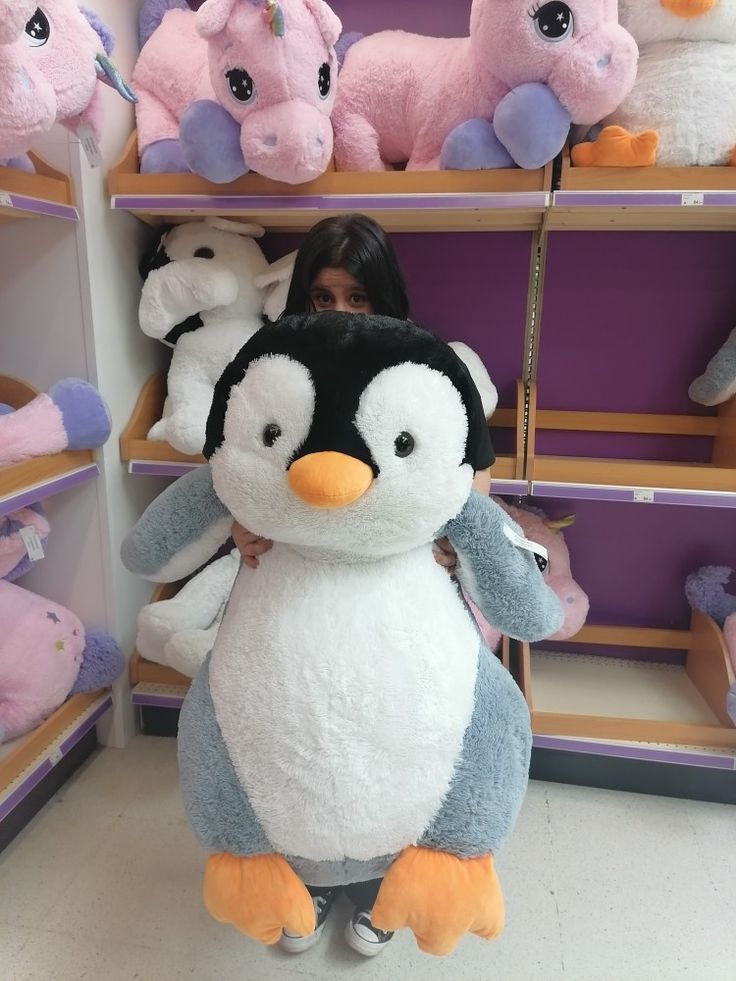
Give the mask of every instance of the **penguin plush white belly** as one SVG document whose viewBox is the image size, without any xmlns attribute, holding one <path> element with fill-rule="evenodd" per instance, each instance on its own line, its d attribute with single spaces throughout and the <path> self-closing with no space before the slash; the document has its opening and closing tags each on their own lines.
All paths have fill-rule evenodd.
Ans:
<svg viewBox="0 0 736 981">
<path fill-rule="evenodd" d="M 417 841 L 433 819 L 448 791 L 473 711 L 479 645 L 477 632 L 448 575 L 435 563 L 429 546 L 371 561 L 339 565 L 302 556 L 288 546 L 276 544 L 257 570 L 242 569 L 210 663 L 210 687 L 217 719 L 232 762 L 260 824 L 278 852 L 317 861 L 365 860 L 398 852 L 408 843 Z"/>
<path fill-rule="evenodd" d="M 660 135 L 656 161 L 661 167 L 728 165 L 736 148 L 736 96 L 732 82 L 736 77 L 736 44 L 704 41 L 670 40 L 644 45 L 641 51 L 635 87 L 625 101 L 606 122 L 621 126 L 633 133 L 654 129 Z"/>
</svg>

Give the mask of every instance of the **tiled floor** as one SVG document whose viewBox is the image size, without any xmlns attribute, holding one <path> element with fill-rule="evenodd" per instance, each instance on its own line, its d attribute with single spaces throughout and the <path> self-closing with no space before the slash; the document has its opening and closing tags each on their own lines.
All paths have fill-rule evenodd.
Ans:
<svg viewBox="0 0 736 981">
<path fill-rule="evenodd" d="M 338 907 L 320 946 L 298 958 L 262 948 L 208 918 L 200 899 L 204 856 L 189 831 L 179 802 L 174 740 L 138 737 L 127 751 L 102 750 L 0 857 L 0 981 L 179 981 L 256 981 L 351 978 L 361 981 L 433 981 L 734 981 L 736 977 L 736 808 L 533 783 L 518 825 L 498 864 L 507 899 L 508 925 L 504 936 L 492 946 L 467 937 L 453 956 L 441 961 L 421 955 L 410 936 L 399 936 L 379 958 L 368 962 L 346 949 L 341 936 L 348 908 Z"/>
</svg>

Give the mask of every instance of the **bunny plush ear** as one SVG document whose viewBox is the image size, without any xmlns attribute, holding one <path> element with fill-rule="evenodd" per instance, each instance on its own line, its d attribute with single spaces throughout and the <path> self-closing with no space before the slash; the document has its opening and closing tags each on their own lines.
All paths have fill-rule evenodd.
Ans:
<svg viewBox="0 0 736 981">
<path fill-rule="evenodd" d="M 293 272 L 297 252 L 294 251 L 271 264 L 266 272 L 258 276 L 255 281 L 255 285 L 260 288 L 270 287 L 290 280 Z"/>
<path fill-rule="evenodd" d="M 243 223 L 222 218 L 214 217 L 206 217 L 205 222 L 209 227 L 239 235 L 244 237 L 261 238 L 265 234 L 265 230 L 262 226 L 255 224 Z"/>
<path fill-rule="evenodd" d="M 195 23 L 196 29 L 200 36 L 204 38 L 213 37 L 224 30 L 236 4 L 243 0 L 207 0 L 197 11 Z"/>
<path fill-rule="evenodd" d="M 25 26 L 33 15 L 37 7 L 37 0 L 0 0 L 0 44 L 9 44 L 18 40 L 21 36 Z"/>
<path fill-rule="evenodd" d="M 331 47 L 335 45 L 339 38 L 342 32 L 342 24 L 340 20 L 334 12 L 324 0 L 304 0 L 304 5 L 316 20 L 326 44 Z"/>
</svg>

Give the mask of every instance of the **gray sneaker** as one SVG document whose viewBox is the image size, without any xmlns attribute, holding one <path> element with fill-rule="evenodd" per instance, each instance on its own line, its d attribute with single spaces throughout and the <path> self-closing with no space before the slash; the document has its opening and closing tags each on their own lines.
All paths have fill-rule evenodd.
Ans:
<svg viewBox="0 0 736 981">
<path fill-rule="evenodd" d="M 312 896 L 316 919 L 316 929 L 307 936 L 299 936 L 284 930 L 279 941 L 279 946 L 286 952 L 296 954 L 303 953 L 317 944 L 321 937 L 329 913 L 340 891 L 340 889 L 326 889 L 322 892 Z"/>
<path fill-rule="evenodd" d="M 362 955 L 368 957 L 376 956 L 386 947 L 393 937 L 395 933 L 381 931 L 372 924 L 370 910 L 356 910 L 346 926 L 345 937 L 346 941 L 351 948 Z"/>
</svg>

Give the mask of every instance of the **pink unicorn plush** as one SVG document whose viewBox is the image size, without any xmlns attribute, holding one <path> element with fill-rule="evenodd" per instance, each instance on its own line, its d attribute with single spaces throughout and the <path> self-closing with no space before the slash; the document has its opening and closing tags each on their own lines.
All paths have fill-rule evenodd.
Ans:
<svg viewBox="0 0 736 981">
<path fill-rule="evenodd" d="M 409 170 L 496 168 L 518 165 L 529 168 L 542 167 L 563 148 L 571 123 L 597 123 L 605 106 L 609 113 L 624 99 L 634 85 L 638 54 L 634 40 L 617 22 L 617 0 L 473 0 L 469 38 L 439 39 L 390 30 L 358 40 L 347 52 L 340 77 L 340 88 L 333 117 L 337 167 L 341 170 L 378 171 L 406 162 Z"/>
<path fill-rule="evenodd" d="M 589 610 L 589 598 L 572 576 L 569 553 L 561 531 L 575 523 L 575 515 L 554 520 L 548 519 L 541 509 L 515 507 L 494 496 L 495 500 L 523 530 L 527 538 L 545 547 L 548 553 L 548 565 L 543 571 L 546 582 L 559 598 L 564 614 L 563 625 L 549 640 L 563 640 L 575 635 L 584 626 Z M 486 621 L 482 614 L 466 595 L 468 602 L 486 644 L 490 650 L 496 651 L 502 634 Z"/>
<path fill-rule="evenodd" d="M 0 0 L 0 164 L 30 171 L 34 168 L 26 152 L 41 134 L 49 130 L 57 120 L 82 138 L 86 128 L 95 139 L 100 137 L 103 107 L 99 82 L 109 83 L 130 102 L 136 98 L 107 57 L 112 51 L 115 39 L 94 13 L 81 10 L 73 0 L 45 0 L 40 8 L 34 0 Z"/>
<path fill-rule="evenodd" d="M 78 618 L 64 607 L 8 582 L 0 580 L 0 743 L 19 736 L 37 726 L 54 711 L 72 694 L 95 691 L 111 684 L 121 674 L 125 663 L 119 648 L 111 636 L 103 632 L 86 632 Z"/>
<path fill-rule="evenodd" d="M 330 117 L 334 103 L 337 63 L 334 46 L 341 32 L 341 23 L 324 0 L 206 0 L 195 15 L 184 0 L 145 0 L 141 13 L 141 39 L 144 43 L 133 77 L 139 97 L 137 113 L 138 138 L 142 172 L 172 172 L 193 171 L 217 183 L 230 182 L 250 170 L 279 181 L 296 184 L 316 178 L 328 168 L 333 153 L 333 134 Z"/>
</svg>

